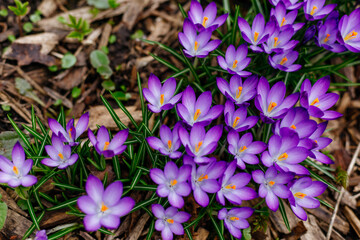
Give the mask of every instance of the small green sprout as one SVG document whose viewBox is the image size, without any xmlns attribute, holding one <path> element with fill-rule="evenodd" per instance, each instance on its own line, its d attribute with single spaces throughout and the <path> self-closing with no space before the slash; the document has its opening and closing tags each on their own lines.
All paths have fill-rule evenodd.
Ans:
<svg viewBox="0 0 360 240">
<path fill-rule="evenodd" d="M 68 26 L 69 27 L 75 29 L 71 33 L 66 36 L 69 38 L 75 38 L 81 41 L 83 40 L 85 36 L 91 33 L 93 29 L 92 29 L 87 21 L 80 18 L 77 20 L 75 16 L 69 15 L 69 22 L 66 21 L 64 17 L 60 17 L 59 16 L 58 21 Z"/>
</svg>

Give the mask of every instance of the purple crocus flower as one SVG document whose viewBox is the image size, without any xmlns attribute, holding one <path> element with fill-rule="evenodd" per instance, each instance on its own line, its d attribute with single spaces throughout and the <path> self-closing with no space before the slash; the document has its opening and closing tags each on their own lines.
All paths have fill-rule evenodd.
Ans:
<svg viewBox="0 0 360 240">
<path fill-rule="evenodd" d="M 278 27 L 277 27 L 273 33 L 267 40 L 267 41 L 263 43 L 263 46 L 264 50 L 267 54 L 271 54 L 272 52 L 279 53 L 283 53 L 284 51 L 288 51 L 294 48 L 299 42 L 299 41 L 294 40 L 290 40 L 294 34 L 294 29 L 289 27 L 281 31 Z"/>
<path fill-rule="evenodd" d="M 179 136 L 182 143 L 185 147 L 187 154 L 194 158 L 195 163 L 200 164 L 206 164 L 210 162 L 210 158 L 204 156 L 212 153 L 217 148 L 218 142 L 222 135 L 222 125 L 215 126 L 211 128 L 207 133 L 204 127 L 199 124 L 195 124 L 191 129 L 190 134 L 183 128 L 179 128 Z"/>
<path fill-rule="evenodd" d="M 219 181 L 221 188 L 217 193 L 216 199 L 220 204 L 225 206 L 225 198 L 229 200 L 233 204 L 241 205 L 242 200 L 250 200 L 256 198 L 257 194 L 254 189 L 245 186 L 251 181 L 251 175 L 243 172 L 233 175 L 236 169 L 236 161 L 232 161 L 228 166 L 223 175 Z"/>
<path fill-rule="evenodd" d="M 217 56 L 218 64 L 219 64 L 221 68 L 228 71 L 230 74 L 234 74 L 238 75 L 242 77 L 247 77 L 251 75 L 251 72 L 243 71 L 243 69 L 247 67 L 252 59 L 248 58 L 247 59 L 248 49 L 246 42 L 245 44 L 240 45 L 237 49 L 232 45 L 229 46 L 226 51 L 225 58 L 221 56 Z"/>
<path fill-rule="evenodd" d="M 311 40 L 315 36 L 316 32 L 316 30 L 317 30 L 315 25 L 311 25 L 305 32 L 304 37 L 302 43 L 304 43 L 304 44 Z"/>
<path fill-rule="evenodd" d="M 285 4 L 281 1 L 276 5 L 275 9 L 271 9 L 270 14 L 270 16 L 274 17 L 276 20 L 281 31 L 289 27 L 291 27 L 295 30 L 293 31 L 296 32 L 304 26 L 304 23 L 298 23 L 294 24 L 294 22 L 297 16 L 298 11 L 296 10 L 291 11 L 288 13 L 286 13 L 286 9 Z"/>
<path fill-rule="evenodd" d="M 127 147 L 126 145 L 123 145 L 126 140 L 128 136 L 129 131 L 130 130 L 126 129 L 120 131 L 114 136 L 112 140 L 110 140 L 109 132 L 108 131 L 105 126 L 101 126 L 98 131 L 97 134 L 97 139 L 95 136 L 93 132 L 89 129 L 88 130 L 88 136 L 91 143 L 92 143 L 96 150 L 100 155 L 104 155 L 104 157 L 108 158 L 113 156 L 118 155 L 125 151 Z"/>
<path fill-rule="evenodd" d="M 258 164 L 260 159 L 255 155 L 262 152 L 266 149 L 267 145 L 263 142 L 259 141 L 253 141 L 253 137 L 251 133 L 245 133 L 239 140 L 239 133 L 233 130 L 228 133 L 227 140 L 229 144 L 228 150 L 230 154 L 234 155 L 237 165 L 241 169 L 245 169 L 245 163 L 250 164 Z"/>
<path fill-rule="evenodd" d="M 227 81 L 220 77 L 216 78 L 217 82 L 217 85 L 222 94 L 232 101 L 237 105 L 244 105 L 248 106 L 250 104 L 246 101 L 249 101 L 256 96 L 256 88 L 258 83 L 258 79 L 257 76 L 253 75 L 249 77 L 243 82 L 241 78 L 242 77 L 236 76 L 238 75 L 233 75 L 230 79 L 230 83 L 227 82 Z"/>
<path fill-rule="evenodd" d="M 274 132 L 275 134 L 280 135 L 280 129 L 285 128 L 296 132 L 298 135 L 300 139 L 306 138 L 313 134 L 317 127 L 317 125 L 316 121 L 309 119 L 309 115 L 308 111 L 304 108 L 300 107 L 295 107 L 297 108 L 291 108 L 289 111 L 281 121 L 277 121 L 275 125 Z"/>
<path fill-rule="evenodd" d="M 13 148 L 12 153 L 12 161 L 8 160 L 5 156 L 0 155 L 0 183 L 7 183 L 10 187 L 15 188 L 21 185 L 25 187 L 29 187 L 33 185 L 37 182 L 37 178 L 32 175 L 28 175 L 33 165 L 33 160 L 29 159 L 25 160 L 25 154 L 24 150 L 21 145 L 20 142 L 16 142 Z"/>
<path fill-rule="evenodd" d="M 286 88 L 285 84 L 282 82 L 277 82 L 271 89 L 268 82 L 266 78 L 261 77 L 259 81 L 257 90 L 258 94 L 255 99 L 255 106 L 261 113 L 260 115 L 262 120 L 266 123 L 271 123 L 275 121 L 271 118 L 275 119 L 282 118 L 291 107 L 293 107 L 298 100 L 300 94 L 295 93 L 285 98 Z"/>
<path fill-rule="evenodd" d="M 78 206 L 82 212 L 83 212 L 87 215 L 84 218 L 84 224 L 85 230 L 91 232 L 96 231 L 102 226 L 103 226 L 109 229 L 116 229 L 120 224 L 120 217 L 127 215 L 133 209 L 135 202 L 132 198 L 128 197 L 121 198 L 123 191 L 123 186 L 122 182 L 118 181 L 111 183 L 104 191 L 104 187 L 102 183 L 97 177 L 90 175 L 87 180 L 85 187 L 87 195 L 79 197 L 77 201 Z"/>
<path fill-rule="evenodd" d="M 160 126 L 160 139 L 152 136 L 147 138 L 146 139 L 149 145 L 154 149 L 159 151 L 163 155 L 168 156 L 172 159 L 176 159 L 181 157 L 182 153 L 176 150 L 180 149 L 181 143 L 180 139 L 178 135 L 178 131 L 181 124 L 180 122 L 177 122 L 174 127 L 173 131 L 169 130 L 171 129 L 165 125 Z"/>
<path fill-rule="evenodd" d="M 331 120 L 336 119 L 343 115 L 335 111 L 327 110 L 332 107 L 337 101 L 339 99 L 339 95 L 335 93 L 326 93 L 330 85 L 330 76 L 326 76 L 316 81 L 316 82 L 312 87 L 309 79 L 305 79 L 301 87 L 300 103 L 303 107 L 307 109 L 310 115 L 310 116 L 320 118 L 327 120 Z"/>
<path fill-rule="evenodd" d="M 41 231 L 37 231 L 35 236 L 34 240 L 48 240 L 46 233 L 46 231 L 44 230 L 39 230 Z"/>
<path fill-rule="evenodd" d="M 54 134 L 61 138 L 61 141 L 69 143 L 70 146 L 75 146 L 79 144 L 78 142 L 75 142 L 77 138 L 79 138 L 86 130 L 88 126 L 89 120 L 89 113 L 87 112 L 80 117 L 75 127 L 74 126 L 74 119 L 72 119 L 68 122 L 66 126 L 66 130 L 62 127 L 60 123 L 55 120 L 56 119 L 49 118 L 48 122 L 49 126 L 53 133 Z"/>
<path fill-rule="evenodd" d="M 192 87 L 188 86 L 183 93 L 182 99 L 182 103 L 177 104 L 177 112 L 178 114 L 186 124 L 192 126 L 196 123 L 200 123 L 201 125 L 205 126 L 209 125 L 211 121 L 215 119 L 221 115 L 223 111 L 223 105 L 216 105 L 211 108 L 212 99 L 212 95 L 210 91 L 203 92 L 196 101 L 196 96 L 194 91 Z"/>
<path fill-rule="evenodd" d="M 318 123 L 316 130 L 306 139 L 302 139 L 299 144 L 299 146 L 302 146 L 310 150 L 310 157 L 311 157 L 324 164 L 333 164 L 334 162 L 331 158 L 324 154 L 319 151 L 320 150 L 328 146 L 332 141 L 332 139 L 330 138 L 325 137 L 321 137 L 326 129 L 328 122 L 323 122 L 319 124 Z"/>
<path fill-rule="evenodd" d="M 160 81 L 158 77 L 151 73 L 148 82 L 148 88 L 143 88 L 143 94 L 146 100 L 149 102 L 148 107 L 152 112 L 157 113 L 161 112 L 163 110 L 169 110 L 173 108 L 176 103 L 181 99 L 182 93 L 180 93 L 174 96 L 176 88 L 176 82 L 175 78 L 170 78 L 166 80 L 162 87 Z"/>
<path fill-rule="evenodd" d="M 323 47 L 328 50 L 334 52 L 339 53 L 345 51 L 346 49 L 343 45 L 336 42 L 336 41 L 338 34 L 338 23 L 336 18 L 328 18 L 325 22 L 324 24 L 320 25 L 318 33 L 318 37 L 315 37 L 316 41 L 315 42 L 319 47 Z"/>
<path fill-rule="evenodd" d="M 342 17 L 339 23 L 338 30 L 339 28 L 340 33 L 338 37 L 338 41 L 346 47 L 349 51 L 356 52 L 356 53 L 360 52 L 360 37 L 358 36 L 360 29 L 360 9 L 358 8 L 352 12 L 349 16 L 345 15 Z"/>
<path fill-rule="evenodd" d="M 298 146 L 299 142 L 299 138 L 297 133 L 288 130 L 284 128 L 280 131 L 282 136 L 274 135 L 270 137 L 268 145 L 268 151 L 263 152 L 261 156 L 261 160 L 265 166 L 270 167 L 274 165 L 276 169 L 282 172 L 291 172 L 295 173 L 299 175 L 308 175 L 309 171 L 303 166 L 298 164 L 307 158 L 309 152 L 306 148 Z"/>
<path fill-rule="evenodd" d="M 218 213 L 218 217 L 220 220 L 224 220 L 224 224 L 227 229 L 229 230 L 230 234 L 236 238 L 241 239 L 242 235 L 240 229 L 245 229 L 249 227 L 250 226 L 247 220 L 246 219 L 250 217 L 253 213 L 255 211 L 251 208 L 247 207 L 243 207 L 241 208 L 233 208 L 229 211 L 228 212 L 226 208 L 221 209 Z"/>
<path fill-rule="evenodd" d="M 265 26 L 265 21 L 263 15 L 259 13 L 259 14 L 256 15 L 252 24 L 252 28 L 250 28 L 250 26 L 248 22 L 244 19 L 240 17 L 238 19 L 238 23 L 243 39 L 247 42 L 251 44 L 250 48 L 255 52 L 263 52 L 262 48 L 257 45 L 261 44 L 267 40 L 268 38 L 273 32 L 275 28 L 275 22 L 273 21 L 268 22 Z"/>
<path fill-rule="evenodd" d="M 304 5 L 304 8 L 305 18 L 310 21 L 318 20 L 323 18 L 331 12 L 332 12 L 337 5 L 338 4 L 331 4 L 324 6 L 325 2 L 325 0 L 307 0 Z"/>
<path fill-rule="evenodd" d="M 228 16 L 228 14 L 224 14 L 216 18 L 217 12 L 217 8 L 215 2 L 211 2 L 204 10 L 199 2 L 195 0 L 192 0 L 188 14 L 190 20 L 196 27 L 199 32 L 200 32 L 206 29 L 213 31 L 215 30 L 223 24 L 226 20 Z"/>
<path fill-rule="evenodd" d="M 78 159 L 78 154 L 75 154 L 77 153 L 71 155 L 71 149 L 70 145 L 64 145 L 64 144 L 59 137 L 58 137 L 54 134 L 52 137 L 52 146 L 50 145 L 45 146 L 45 149 L 50 158 L 45 158 L 40 162 L 43 164 L 50 167 L 57 167 L 60 169 L 64 169 L 74 164 Z"/>
<path fill-rule="evenodd" d="M 233 129 L 239 132 L 245 131 L 251 128 L 258 122 L 259 118 L 259 117 L 255 116 L 251 116 L 247 117 L 247 106 L 241 105 L 236 111 L 235 108 L 234 103 L 230 100 L 228 100 L 225 104 L 224 114 L 225 118 L 225 122 L 227 126 L 226 128 L 229 129 Z"/>
<path fill-rule="evenodd" d="M 256 170 L 252 172 L 253 179 L 256 183 L 260 184 L 259 191 L 259 195 L 261 198 L 265 198 L 267 206 L 273 211 L 276 212 L 279 206 L 279 202 L 278 197 L 285 199 L 290 197 L 291 193 L 288 187 L 284 185 L 288 183 L 294 178 L 294 174 L 290 173 L 278 173 L 275 167 L 271 167 L 267 169 L 266 174 L 261 170 Z"/>
<path fill-rule="evenodd" d="M 187 156 L 183 160 L 184 164 L 192 165 L 191 181 L 191 185 L 193 192 L 195 200 L 200 206 L 205 207 L 209 204 L 209 198 L 207 193 L 215 193 L 220 190 L 221 187 L 217 180 L 224 172 L 226 167 L 226 161 L 221 161 L 217 162 L 215 158 L 208 164 L 199 166 L 196 170 L 196 164 L 191 157 Z"/>
<path fill-rule="evenodd" d="M 191 165 L 184 165 L 179 169 L 174 162 L 170 161 L 165 165 L 164 171 L 157 168 L 150 169 L 150 176 L 153 181 L 158 185 L 157 190 L 157 194 L 161 197 L 168 197 L 169 201 L 171 205 L 178 208 L 182 208 L 184 204 L 184 201 L 182 197 L 189 196 L 191 189 L 187 181 L 191 174 Z"/>
<path fill-rule="evenodd" d="M 290 190 L 292 194 L 291 194 L 289 198 L 290 206 L 295 215 L 301 220 L 306 221 L 307 219 L 307 214 L 303 208 L 319 208 L 320 204 L 319 200 L 315 199 L 315 198 L 323 193 L 326 189 L 327 185 L 322 182 L 318 181 L 312 181 L 310 177 L 303 177 L 289 184 Z"/>
<path fill-rule="evenodd" d="M 277 54 L 273 56 L 269 56 L 268 61 L 269 59 L 269 63 L 274 69 L 278 69 L 282 71 L 289 72 L 293 72 L 298 71 L 301 67 L 301 65 L 299 64 L 295 64 L 293 63 L 297 60 L 299 53 L 290 49 L 291 50 L 284 51 L 283 53 Z"/>
<path fill-rule="evenodd" d="M 185 19 L 183 26 L 183 32 L 178 33 L 178 37 L 181 44 L 185 49 L 183 51 L 186 57 L 194 57 L 205 58 L 209 53 L 217 48 L 220 44 L 222 40 L 213 40 L 209 42 L 210 38 L 211 38 L 212 32 L 210 29 L 206 29 L 201 32 L 197 35 L 196 27 L 189 19 Z"/>
<path fill-rule="evenodd" d="M 281 1 L 284 4 L 287 10 L 296 10 L 302 7 L 304 3 L 302 2 L 297 2 L 300 0 L 269 0 L 269 1 L 273 6 L 277 6 Z"/>
<path fill-rule="evenodd" d="M 155 217 L 158 218 L 155 223 L 155 228 L 157 231 L 161 231 L 162 239 L 165 240 L 172 240 L 173 238 L 173 234 L 178 235 L 184 235 L 184 229 L 182 225 L 182 223 L 183 223 L 189 220 L 191 216 L 190 214 L 182 211 L 179 212 L 175 207 L 170 207 L 165 210 L 162 205 L 158 204 L 153 204 L 152 207 L 152 211 Z"/>
</svg>

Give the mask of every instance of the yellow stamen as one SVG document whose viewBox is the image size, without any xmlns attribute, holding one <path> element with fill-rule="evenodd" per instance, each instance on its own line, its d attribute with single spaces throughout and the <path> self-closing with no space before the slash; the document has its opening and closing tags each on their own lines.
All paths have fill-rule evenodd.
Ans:
<svg viewBox="0 0 360 240">
<path fill-rule="evenodd" d="M 103 202 L 101 206 L 101 211 L 104 212 L 109 209 Z"/>
<path fill-rule="evenodd" d="M 224 187 L 227 189 L 234 189 L 235 190 L 236 189 L 236 185 L 232 184 L 230 184 Z"/>
<path fill-rule="evenodd" d="M 164 94 L 161 94 L 160 97 L 160 104 L 163 105 L 164 101 Z"/>
<path fill-rule="evenodd" d="M 17 167 L 15 166 L 13 166 L 13 171 L 17 176 L 19 173 L 19 171 Z"/>
<path fill-rule="evenodd" d="M 325 43 L 329 40 L 330 34 L 327 34 L 325 39 L 324 40 Z"/>
<path fill-rule="evenodd" d="M 359 34 L 353 30 L 353 31 L 346 35 L 346 38 L 345 36 L 344 41 L 350 40 L 356 38 L 356 36 Z"/>
<path fill-rule="evenodd" d="M 239 220 L 239 218 L 237 217 L 230 217 L 230 220 L 235 221 Z"/>
<path fill-rule="evenodd" d="M 203 143 L 201 140 L 200 143 L 199 141 L 197 145 L 196 143 L 195 149 L 196 153 L 198 152 Z"/>
<path fill-rule="evenodd" d="M 232 67 L 233 69 L 237 67 L 238 61 L 236 60 L 234 60 Z"/>
<path fill-rule="evenodd" d="M 236 96 L 237 100 L 241 95 L 242 91 L 243 88 L 240 86 L 239 85 Z"/>
<path fill-rule="evenodd" d="M 281 60 L 280 65 L 281 65 L 285 64 L 288 60 L 286 56 Z"/>
<path fill-rule="evenodd" d="M 103 151 L 107 150 L 110 143 L 109 142 L 105 142 L 103 150 L 105 150 Z"/>
<path fill-rule="evenodd" d="M 58 155 L 63 161 L 64 158 L 62 153 L 59 153 Z"/>
<path fill-rule="evenodd" d="M 195 122 L 200 115 L 201 113 L 201 110 L 199 109 L 197 109 L 194 115 L 194 120 Z"/>
<path fill-rule="evenodd" d="M 258 42 L 257 41 L 259 34 L 260 33 L 256 32 L 254 34 L 254 42 Z"/>
<path fill-rule="evenodd" d="M 271 112 L 277 105 L 278 104 L 274 102 L 270 102 L 269 106 L 268 107 L 268 112 Z"/>
<path fill-rule="evenodd" d="M 232 128 L 233 127 L 234 128 L 238 125 L 240 118 L 241 117 L 236 117 L 233 122 Z"/>
<path fill-rule="evenodd" d="M 268 184 L 271 186 L 272 186 L 276 183 L 274 181 L 270 181 Z"/>
<path fill-rule="evenodd" d="M 272 46 L 276 47 L 277 47 L 277 46 L 280 42 L 279 40 L 278 42 L 278 37 L 274 37 L 274 45 Z"/>
<path fill-rule="evenodd" d="M 206 175 L 202 174 L 197 180 L 199 182 L 203 181 L 205 178 L 205 180 L 208 179 L 208 175 Z"/>
<path fill-rule="evenodd" d="M 295 130 L 296 128 L 296 126 L 294 125 L 292 125 L 289 127 Z"/>
<path fill-rule="evenodd" d="M 168 148 L 171 149 L 172 145 L 172 141 L 170 140 L 168 140 L 167 145 L 168 143 Z"/>
<path fill-rule="evenodd" d="M 286 22 L 286 20 L 284 16 L 280 25 L 280 27 L 284 26 L 284 25 Z"/>
<path fill-rule="evenodd" d="M 240 152 L 242 152 L 246 150 L 247 148 L 248 147 L 244 146 L 240 148 L 239 151 Z"/>
<path fill-rule="evenodd" d="M 316 11 L 318 8 L 315 6 L 313 6 L 312 11 L 311 10 L 310 15 L 313 15 Z"/>
<path fill-rule="evenodd" d="M 73 129 L 74 128 L 70 128 L 68 132 L 69 134 L 70 140 L 72 138 L 72 134 L 71 133 Z"/>
<path fill-rule="evenodd" d="M 300 192 L 298 192 L 294 194 L 295 197 L 303 199 L 306 195 L 307 196 L 308 195 Z"/>
<path fill-rule="evenodd" d="M 203 20 L 202 24 L 204 28 L 205 26 L 206 28 L 206 23 L 208 19 L 208 17 L 204 17 Z"/>
<path fill-rule="evenodd" d="M 317 140 L 315 140 L 313 141 L 317 144 L 318 143 Z"/>
<path fill-rule="evenodd" d="M 199 46 L 198 42 L 196 41 L 195 40 L 194 49 L 196 52 Z"/>
<path fill-rule="evenodd" d="M 309 105 L 316 105 L 314 104 L 319 103 L 319 99 L 317 98 Z"/>
<path fill-rule="evenodd" d="M 170 183 L 171 186 L 175 186 L 177 184 L 177 180 L 175 179 L 173 180 L 171 180 Z"/>
<path fill-rule="evenodd" d="M 286 152 L 282 154 L 277 158 L 279 159 L 277 160 L 282 161 L 287 159 L 288 158 L 288 154 Z"/>
<path fill-rule="evenodd" d="M 167 222 L 171 224 L 175 223 L 174 222 L 174 220 L 172 219 L 167 219 Z"/>
</svg>

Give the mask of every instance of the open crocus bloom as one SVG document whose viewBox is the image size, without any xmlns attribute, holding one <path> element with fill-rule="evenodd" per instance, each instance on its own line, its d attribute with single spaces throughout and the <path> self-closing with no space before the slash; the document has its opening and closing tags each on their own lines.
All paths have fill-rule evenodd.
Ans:
<svg viewBox="0 0 360 240">
<path fill-rule="evenodd" d="M 228 14 L 224 14 L 216 18 L 217 12 L 217 8 L 215 2 L 211 2 L 205 9 L 204 12 L 201 5 L 198 1 L 194 0 L 192 2 L 191 0 L 190 10 L 188 13 L 189 18 L 194 25 L 195 23 L 196 29 L 200 32 L 206 29 L 213 31 L 215 30 L 223 24 L 226 20 L 228 16 Z"/>
<path fill-rule="evenodd" d="M 247 130 L 251 128 L 258 122 L 259 118 L 258 116 L 251 116 L 247 117 L 247 106 L 241 105 L 236 111 L 235 108 L 234 104 L 232 101 L 228 100 L 225 104 L 224 114 L 225 118 L 226 128 L 231 130 L 232 129 L 238 132 L 246 131 Z"/>
<path fill-rule="evenodd" d="M 276 6 L 275 9 L 271 9 L 270 14 L 273 18 L 274 16 L 276 20 L 281 31 L 289 27 L 293 28 L 294 30 L 294 32 L 296 32 L 306 24 L 304 23 L 298 23 L 294 24 L 294 22 L 297 16 L 298 11 L 296 10 L 291 11 L 288 13 L 286 13 L 286 8 L 283 2 L 280 1 Z"/>
<path fill-rule="evenodd" d="M 12 152 L 12 161 L 10 161 L 6 158 L 0 154 L 0 183 L 7 183 L 11 187 L 15 188 L 21 185 L 25 187 L 29 187 L 33 185 L 37 182 L 37 178 L 32 175 L 28 175 L 31 169 L 33 164 L 33 160 L 29 159 L 25 160 L 25 154 L 24 150 L 18 141 L 14 146 Z"/>
<path fill-rule="evenodd" d="M 234 74 L 238 75 L 242 77 L 247 77 L 251 75 L 251 72 L 243 71 L 243 69 L 247 67 L 252 59 L 248 58 L 247 57 L 248 49 L 247 44 L 242 44 L 237 49 L 232 45 L 231 45 L 227 48 L 225 58 L 221 56 L 216 57 L 221 68 L 228 71 L 230 74 Z"/>
<path fill-rule="evenodd" d="M 316 44 L 320 47 L 323 47 L 328 50 L 334 52 L 339 53 L 345 51 L 346 49 L 343 45 L 336 42 L 338 34 L 338 20 L 335 18 L 330 18 L 330 16 L 329 16 L 325 23 L 320 25 L 317 38 L 315 36 L 316 42 L 315 40 Z"/>
<path fill-rule="evenodd" d="M 282 71 L 289 72 L 293 72 L 298 71 L 301 67 L 301 65 L 299 64 L 295 64 L 293 63 L 297 60 L 299 53 L 290 49 L 290 50 L 285 51 L 282 53 L 271 56 L 269 55 L 268 59 L 269 63 L 274 69 L 278 69 Z"/>
<path fill-rule="evenodd" d="M 245 229 L 249 227 L 250 226 L 247 220 L 246 219 L 250 217 L 254 211 L 252 208 L 247 207 L 243 207 L 241 208 L 233 208 L 229 211 L 228 212 L 226 208 L 221 209 L 218 213 L 218 217 L 220 220 L 224 220 L 224 223 L 225 227 L 229 230 L 230 234 L 234 236 L 236 238 L 241 239 L 242 235 L 240 229 Z"/>
<path fill-rule="evenodd" d="M 277 27 L 273 33 L 263 45 L 264 50 L 267 54 L 271 54 L 272 52 L 279 53 L 293 49 L 298 43 L 298 41 L 294 40 L 290 40 L 294 34 L 294 29 L 292 28 L 287 28 L 281 31 L 278 27 Z"/>
<path fill-rule="evenodd" d="M 340 32 L 341 37 L 338 37 L 339 42 L 344 45 L 347 49 L 353 52 L 360 52 L 360 35 L 359 37 L 360 29 L 360 9 L 358 8 L 352 12 L 349 16 L 345 15 L 340 20 L 338 28 Z"/>
<path fill-rule="evenodd" d="M 77 200 L 78 208 L 87 215 L 84 218 L 84 226 L 87 231 L 91 232 L 96 231 L 102 226 L 111 229 L 116 229 L 120 224 L 120 217 L 126 215 L 133 209 L 135 202 L 132 198 L 128 197 L 121 198 L 123 191 L 123 187 L 122 182 L 119 181 L 112 183 L 104 190 L 104 187 L 102 183 L 97 177 L 90 175 L 88 178 L 85 186 L 87 195 L 81 197 Z"/>
<path fill-rule="evenodd" d="M 269 0 L 269 1 L 273 6 L 277 6 L 280 2 L 284 3 L 285 6 L 287 10 L 296 10 L 302 7 L 304 3 L 302 2 L 297 2 L 300 0 Z"/>
<path fill-rule="evenodd" d="M 320 181 L 312 181 L 310 177 L 303 177 L 289 184 L 290 190 L 292 194 L 291 194 L 289 198 L 290 206 L 295 215 L 301 220 L 306 221 L 307 219 L 307 214 L 303 208 L 319 208 L 320 204 L 319 200 L 315 199 L 315 198 L 323 193 L 326 189 L 327 185 Z"/>
<path fill-rule="evenodd" d="M 74 146 L 80 144 L 77 142 L 75 142 L 77 138 L 79 138 L 81 134 L 85 132 L 88 126 L 89 120 L 89 113 L 87 112 L 80 117 L 75 127 L 74 124 L 74 119 L 72 119 L 68 122 L 66 126 L 66 131 L 61 125 L 61 124 L 54 119 L 49 118 L 48 122 L 49 126 L 53 133 L 54 134 L 61 138 L 62 141 L 65 142 L 69 143 L 70 146 Z"/>
<path fill-rule="evenodd" d="M 160 81 L 158 77 L 151 73 L 148 82 L 148 88 L 143 88 L 143 94 L 146 100 L 150 103 L 148 107 L 152 112 L 157 113 L 163 110 L 168 110 L 172 109 L 177 102 L 181 99 L 182 93 L 180 93 L 174 96 L 176 88 L 176 82 L 175 78 L 168 78 L 162 86 Z"/>
<path fill-rule="evenodd" d="M 331 4 L 324 6 L 325 2 L 325 0 L 307 0 L 304 5 L 304 8 L 305 18 L 310 21 L 322 19 L 323 18 L 331 12 L 333 11 L 333 9 L 338 5 L 336 4 Z"/>
<path fill-rule="evenodd" d="M 197 33 L 195 25 L 188 19 L 185 19 L 183 26 L 183 32 L 179 32 L 178 37 L 181 44 L 185 49 L 183 50 L 184 54 L 188 57 L 194 57 L 205 58 L 209 53 L 217 48 L 220 44 L 222 40 L 214 40 L 210 41 L 212 33 L 211 29 L 206 29 L 198 34 Z"/>
</svg>

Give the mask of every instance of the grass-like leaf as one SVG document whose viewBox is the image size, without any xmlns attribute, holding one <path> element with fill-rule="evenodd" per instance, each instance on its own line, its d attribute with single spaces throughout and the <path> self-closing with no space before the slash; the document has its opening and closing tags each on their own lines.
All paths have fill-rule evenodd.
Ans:
<svg viewBox="0 0 360 240">
<path fill-rule="evenodd" d="M 286 227 L 287 227 L 288 231 L 291 232 L 291 230 L 287 216 L 283 201 L 281 201 L 283 200 L 279 198 L 279 209 L 283 219 Z"/>
</svg>

